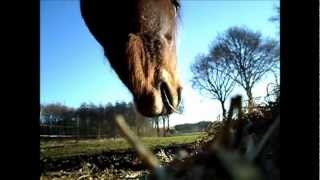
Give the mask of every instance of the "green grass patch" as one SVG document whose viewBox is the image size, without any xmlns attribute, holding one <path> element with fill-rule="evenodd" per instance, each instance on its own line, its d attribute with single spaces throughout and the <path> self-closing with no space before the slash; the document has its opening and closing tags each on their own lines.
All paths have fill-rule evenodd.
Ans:
<svg viewBox="0 0 320 180">
<path fill-rule="evenodd" d="M 51 159 L 66 157 L 82 155 L 88 155 L 99 154 L 103 152 L 106 152 L 114 150 L 123 150 L 132 149 L 131 145 L 128 144 L 125 139 L 121 138 L 113 139 L 89 140 L 81 140 L 77 142 L 71 140 L 57 141 L 51 141 L 41 142 L 40 145 L 41 154 L 40 158 L 53 158 Z M 177 136 L 163 137 L 146 137 L 142 138 L 144 145 L 151 149 L 159 146 L 164 147 L 170 146 L 176 144 L 183 144 L 192 143 L 201 137 L 205 135 L 205 133 L 189 133 L 187 134 L 181 134 Z"/>
</svg>

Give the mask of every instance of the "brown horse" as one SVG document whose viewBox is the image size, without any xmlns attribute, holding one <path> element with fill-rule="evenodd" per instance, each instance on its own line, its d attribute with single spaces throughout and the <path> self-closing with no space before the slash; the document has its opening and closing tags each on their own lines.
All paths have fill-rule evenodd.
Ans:
<svg viewBox="0 0 320 180">
<path fill-rule="evenodd" d="M 95 38 L 103 47 L 105 55 L 123 83 L 126 85 L 133 95 L 137 109 L 143 116 L 151 116 L 166 115 L 171 113 L 178 107 L 181 97 L 181 87 L 176 70 L 176 26 L 179 9 L 179 0 L 121 0 L 117 1 L 109 0 L 80 0 L 81 14 L 88 28 Z"/>
</svg>

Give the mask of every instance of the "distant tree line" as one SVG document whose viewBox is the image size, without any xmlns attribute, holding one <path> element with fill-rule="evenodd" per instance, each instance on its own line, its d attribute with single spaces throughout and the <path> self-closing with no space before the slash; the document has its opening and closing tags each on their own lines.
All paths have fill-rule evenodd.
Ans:
<svg viewBox="0 0 320 180">
<path fill-rule="evenodd" d="M 110 103 L 104 106 L 102 105 L 96 105 L 92 103 L 83 103 L 77 108 L 68 107 L 60 103 L 41 105 L 40 124 L 40 134 L 47 135 L 69 135 L 77 137 L 94 137 L 98 138 L 103 137 L 117 137 L 120 135 L 115 125 L 114 118 L 115 114 L 122 114 L 125 118 L 127 122 L 136 133 L 140 136 L 150 136 L 156 134 L 159 129 L 159 123 L 157 118 L 150 118 L 144 117 L 137 113 L 133 104 L 134 103 L 118 102 L 114 104 Z"/>
<path fill-rule="evenodd" d="M 201 121 L 197 123 L 190 123 L 180 124 L 175 126 L 175 130 L 182 132 L 193 132 L 206 131 L 206 130 L 208 126 L 211 122 L 209 121 Z"/>
</svg>

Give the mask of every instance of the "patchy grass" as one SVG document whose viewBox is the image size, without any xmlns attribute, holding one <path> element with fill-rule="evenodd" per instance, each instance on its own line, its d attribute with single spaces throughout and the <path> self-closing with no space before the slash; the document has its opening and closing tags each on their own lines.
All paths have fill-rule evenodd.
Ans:
<svg viewBox="0 0 320 180">
<path fill-rule="evenodd" d="M 126 141 L 125 139 L 121 138 L 113 139 L 89 140 L 81 140 L 77 142 L 73 140 L 53 141 L 41 142 L 40 145 L 41 154 L 40 158 L 50 158 L 54 159 L 57 158 L 74 156 L 83 155 L 88 155 L 99 154 L 103 152 L 106 152 L 114 150 L 127 150 L 132 148 Z M 163 137 L 146 137 L 142 138 L 143 144 L 149 148 L 152 149 L 156 147 L 165 147 L 176 144 L 182 144 L 193 143 L 198 139 L 205 135 L 205 133 L 190 133 L 188 134 L 182 134 L 177 136 Z"/>
</svg>

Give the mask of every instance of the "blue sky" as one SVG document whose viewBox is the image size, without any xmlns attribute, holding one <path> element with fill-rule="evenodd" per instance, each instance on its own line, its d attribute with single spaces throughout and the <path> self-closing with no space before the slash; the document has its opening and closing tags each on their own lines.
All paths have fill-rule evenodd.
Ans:
<svg viewBox="0 0 320 180">
<path fill-rule="evenodd" d="M 104 56 L 100 46 L 89 32 L 81 17 L 79 9 L 79 2 L 75 0 L 42 0 L 40 6 L 40 103 L 45 104 L 49 103 L 60 102 L 73 107 L 77 107 L 83 102 L 91 102 L 97 104 L 115 103 L 117 101 L 132 101 L 132 97 L 126 87 L 122 84 Z M 189 66 L 193 63 L 196 56 L 201 53 L 207 53 L 210 44 L 218 34 L 223 32 L 228 28 L 232 26 L 245 26 L 253 30 L 261 32 L 264 37 L 278 38 L 279 25 L 267 20 L 276 14 L 275 6 L 280 2 L 276 0 L 219 0 L 212 0 L 208 1 L 200 0 L 181 0 L 181 20 L 179 27 L 177 49 L 178 47 L 178 68 L 184 87 L 183 97 L 184 96 L 189 98 L 184 98 L 185 102 L 185 111 L 183 115 L 172 114 L 172 125 L 176 124 L 194 122 L 204 120 L 213 120 L 221 112 L 219 103 L 202 96 L 197 91 L 192 89 L 190 81 L 192 74 Z M 254 96 L 261 96 L 265 95 L 266 83 L 271 82 L 273 77 L 267 77 L 254 88 L 253 93 Z M 233 94 L 245 94 L 241 88 L 236 88 Z M 201 119 L 199 119 L 199 114 L 202 114 Z"/>
</svg>

